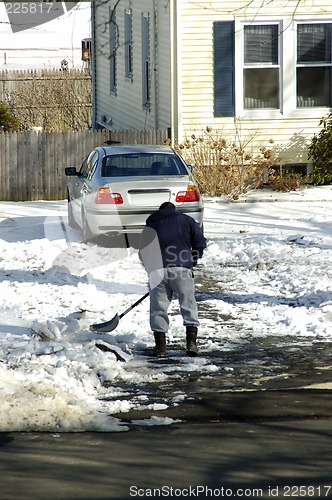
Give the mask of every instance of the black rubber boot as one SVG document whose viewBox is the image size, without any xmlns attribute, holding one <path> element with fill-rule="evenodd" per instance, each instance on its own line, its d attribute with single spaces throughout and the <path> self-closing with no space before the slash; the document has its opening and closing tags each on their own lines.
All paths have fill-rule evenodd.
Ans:
<svg viewBox="0 0 332 500">
<path fill-rule="evenodd" d="M 187 352 L 187 356 L 193 357 L 198 356 L 197 339 L 197 331 L 198 331 L 197 327 L 193 326 L 187 326 L 186 329 Z"/>
<path fill-rule="evenodd" d="M 155 344 L 153 351 L 154 356 L 158 357 L 167 355 L 166 354 L 166 334 L 162 332 L 154 332 Z"/>
</svg>

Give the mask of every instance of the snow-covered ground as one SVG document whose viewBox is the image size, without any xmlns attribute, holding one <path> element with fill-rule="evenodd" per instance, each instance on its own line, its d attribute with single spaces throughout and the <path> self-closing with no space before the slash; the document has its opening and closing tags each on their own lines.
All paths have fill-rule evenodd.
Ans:
<svg viewBox="0 0 332 500">
<path fill-rule="evenodd" d="M 250 193 L 236 203 L 217 198 L 205 200 L 205 231 L 208 247 L 196 271 L 201 321 L 199 334 L 201 355 L 197 358 L 189 358 L 171 350 L 179 361 L 170 372 L 168 364 L 153 365 L 140 351 L 153 345 L 148 319 L 148 300 L 144 301 L 121 319 L 117 328 L 110 334 L 96 334 L 89 330 L 89 324 L 106 320 L 125 310 L 147 291 L 147 279 L 134 247 L 129 248 L 87 245 L 80 242 L 80 233 L 68 227 L 66 202 L 0 202 L 0 398 L 0 431 L 123 431 L 128 428 L 112 415 L 132 409 L 152 408 L 154 415 L 146 424 L 169 424 L 172 420 L 158 417 L 158 410 L 186 399 L 185 392 L 175 395 L 173 400 L 151 405 L 146 395 L 128 388 L 165 383 L 174 375 L 180 379 L 193 370 L 203 377 L 212 377 L 228 367 L 215 364 L 208 353 L 222 344 L 226 350 L 235 341 L 264 336 L 293 336 L 295 344 L 309 338 L 332 342 L 332 190 L 330 186 L 308 188 L 287 194 L 265 190 Z M 169 335 L 170 348 L 184 343 L 184 331 L 176 300 L 171 306 L 172 317 Z M 111 351 L 96 347 L 96 342 L 111 346 Z M 231 324 L 217 319 L 223 316 L 233 318 Z"/>
</svg>

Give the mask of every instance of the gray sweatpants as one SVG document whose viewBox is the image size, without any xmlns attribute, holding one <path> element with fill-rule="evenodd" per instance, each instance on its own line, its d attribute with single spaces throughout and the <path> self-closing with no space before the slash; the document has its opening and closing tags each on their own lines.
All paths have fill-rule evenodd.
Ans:
<svg viewBox="0 0 332 500">
<path fill-rule="evenodd" d="M 174 293 L 177 296 L 184 325 L 190 325 L 199 326 L 197 305 L 195 297 L 195 292 L 194 275 L 193 270 L 182 267 L 167 267 L 169 268 L 158 269 L 150 273 L 149 278 L 150 306 L 150 326 L 153 332 L 162 332 L 167 333 L 169 325 L 168 309 Z"/>
</svg>

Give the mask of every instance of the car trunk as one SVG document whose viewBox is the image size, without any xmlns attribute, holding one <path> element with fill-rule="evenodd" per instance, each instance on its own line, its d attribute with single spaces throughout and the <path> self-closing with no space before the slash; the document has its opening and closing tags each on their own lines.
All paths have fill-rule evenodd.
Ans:
<svg viewBox="0 0 332 500">
<path fill-rule="evenodd" d="M 118 192 L 122 195 L 124 202 L 121 208 L 131 208 L 135 209 L 139 207 L 151 208 L 158 207 L 165 201 L 171 201 L 178 205 L 182 205 L 182 203 L 176 203 L 175 198 L 177 193 L 186 189 L 188 183 L 188 179 L 185 175 L 184 177 L 175 179 L 174 180 L 170 177 L 167 178 L 167 182 L 165 182 L 165 178 L 161 179 L 156 179 L 156 177 L 136 178 L 127 178 L 125 182 L 119 179 L 119 183 L 117 183 L 115 178 L 108 184 L 112 192 Z"/>
</svg>

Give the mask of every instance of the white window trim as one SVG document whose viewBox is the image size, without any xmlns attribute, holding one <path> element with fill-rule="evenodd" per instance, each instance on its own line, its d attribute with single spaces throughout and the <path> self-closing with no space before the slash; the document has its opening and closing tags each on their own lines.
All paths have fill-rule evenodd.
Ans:
<svg viewBox="0 0 332 500">
<path fill-rule="evenodd" d="M 252 24 L 258 25 L 265 24 L 279 24 L 279 32 L 281 35 L 279 46 L 280 86 L 280 109 L 244 109 L 243 100 L 243 83 L 244 52 L 243 48 L 244 44 L 243 27 L 251 23 L 248 19 L 239 19 L 235 21 L 235 108 L 236 116 L 251 120 L 274 119 L 282 117 L 292 119 L 307 118 L 319 120 L 323 115 L 331 112 L 331 107 L 299 108 L 296 107 L 296 90 L 297 36 L 297 24 L 304 24 L 325 23 L 332 24 L 332 19 L 324 17 L 314 18 L 307 16 L 295 19 L 290 17 L 275 18 L 260 18 L 259 21 L 255 20 Z M 293 46 L 293 50 L 289 49 Z"/>
</svg>

